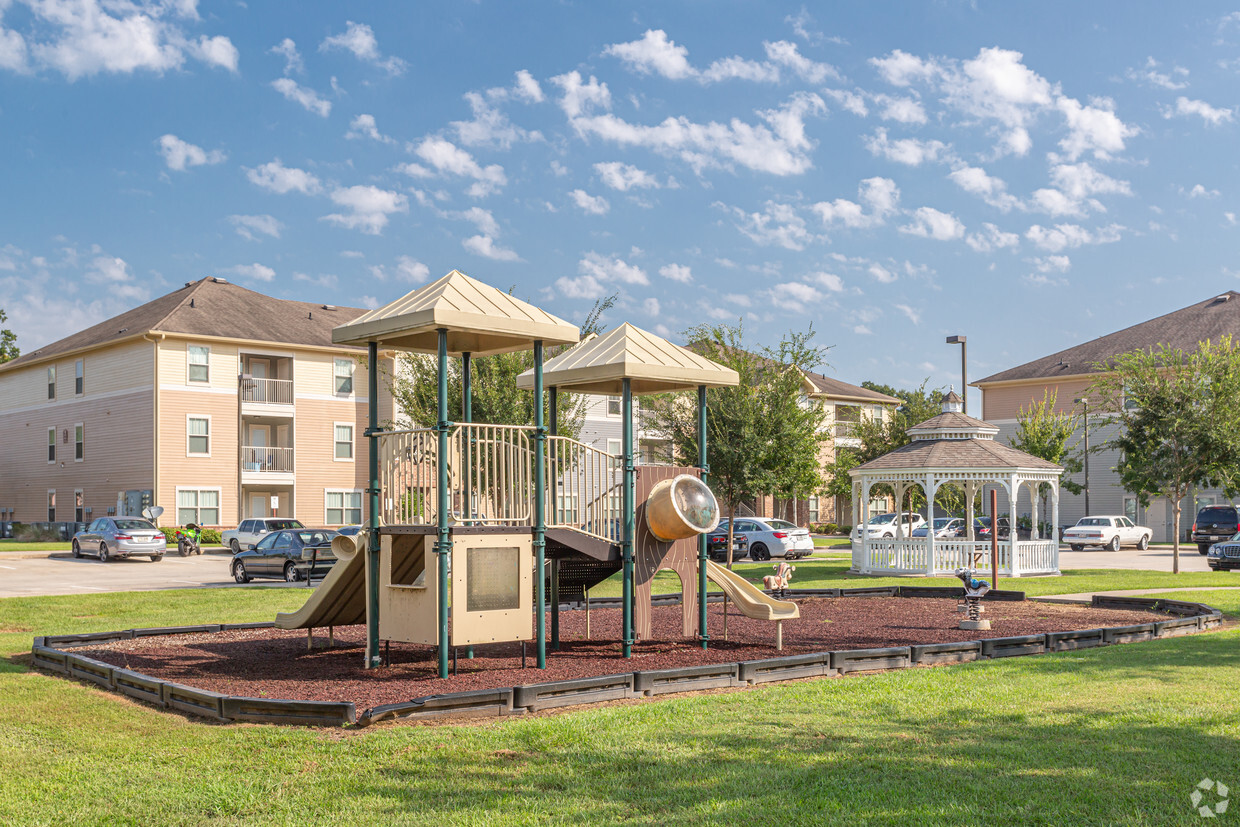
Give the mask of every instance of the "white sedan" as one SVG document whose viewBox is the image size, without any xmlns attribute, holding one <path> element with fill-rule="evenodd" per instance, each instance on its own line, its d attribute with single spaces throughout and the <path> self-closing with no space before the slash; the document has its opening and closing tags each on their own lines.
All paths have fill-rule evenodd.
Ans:
<svg viewBox="0 0 1240 827">
<path fill-rule="evenodd" d="M 895 513 L 885 513 L 872 516 L 864 526 L 858 526 L 853 530 L 852 537 L 853 542 L 859 542 L 863 539 L 862 534 L 863 528 L 869 539 L 890 539 L 896 537 L 900 516 Z M 902 519 L 903 525 L 900 533 L 906 538 L 911 537 L 914 530 L 924 525 L 925 521 L 923 516 L 917 513 L 904 512 Z"/>
<path fill-rule="evenodd" d="M 965 521 L 961 518 L 934 518 L 934 535 L 936 539 L 956 538 L 963 535 L 965 527 Z M 929 524 L 923 524 L 912 531 L 912 538 L 925 538 L 929 531 Z"/>
<path fill-rule="evenodd" d="M 1062 542 L 1067 543 L 1073 551 L 1079 551 L 1088 546 L 1095 546 L 1117 551 L 1123 546 L 1134 546 L 1142 550 L 1147 549 L 1153 533 L 1150 528 L 1136 525 L 1125 516 L 1087 516 L 1078 521 L 1077 525 L 1063 532 Z"/>
<path fill-rule="evenodd" d="M 759 561 L 768 560 L 772 557 L 783 557 L 790 560 L 808 556 L 813 552 L 814 546 L 808 530 L 788 521 L 770 518 L 738 518 L 736 522 L 735 533 L 747 535 L 750 560 Z M 726 530 L 726 524 L 721 526 L 721 530 Z"/>
</svg>

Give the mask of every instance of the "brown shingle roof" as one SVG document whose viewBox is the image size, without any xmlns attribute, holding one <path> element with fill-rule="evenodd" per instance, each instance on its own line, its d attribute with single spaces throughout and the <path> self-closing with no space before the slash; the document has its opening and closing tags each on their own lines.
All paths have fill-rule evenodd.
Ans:
<svg viewBox="0 0 1240 827">
<path fill-rule="evenodd" d="M 947 430 L 952 431 L 980 429 L 996 434 L 1000 429 L 992 424 L 959 412 L 946 411 L 907 429 L 909 434 L 932 430 Z"/>
<path fill-rule="evenodd" d="M 903 470 L 936 468 L 951 469 L 979 469 L 1018 468 L 1048 470 L 1059 470 L 1060 466 L 997 442 L 983 439 L 944 439 L 916 441 L 856 467 L 853 471 L 872 470 Z"/>
<path fill-rule="evenodd" d="M 893 404 L 901 404 L 903 400 L 862 387 L 854 385 L 816 373 L 806 371 L 805 376 L 819 393 L 832 397 L 867 400 L 878 403 Z"/>
<path fill-rule="evenodd" d="M 30 352 L 0 367 L 2 371 L 41 361 L 60 354 L 101 346 L 151 332 L 218 337 L 328 347 L 342 347 L 332 344 L 332 329 L 365 313 L 364 309 L 341 306 L 327 311 L 322 303 L 276 299 L 225 281 L 207 277 L 84 330 Z"/>
<path fill-rule="evenodd" d="M 1034 379 L 1054 379 L 1098 372 L 1096 364 L 1105 362 L 1120 354 L 1163 344 L 1188 351 L 1196 349 L 1199 343 L 1208 340 L 1216 341 L 1225 334 L 1240 336 L 1240 292 L 1228 291 L 1187 307 L 987 377 L 971 384 L 981 387 L 988 383 Z"/>
</svg>

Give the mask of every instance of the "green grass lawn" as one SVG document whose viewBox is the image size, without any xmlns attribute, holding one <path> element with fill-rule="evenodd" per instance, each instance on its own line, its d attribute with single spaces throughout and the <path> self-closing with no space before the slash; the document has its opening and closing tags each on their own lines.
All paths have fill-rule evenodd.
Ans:
<svg viewBox="0 0 1240 827">
<path fill-rule="evenodd" d="M 850 678 L 808 681 L 735 692 L 626 704 L 539 717 L 447 726 L 385 725 L 362 731 L 211 725 L 154 710 L 88 686 L 26 670 L 21 661 L 34 633 L 78 632 L 163 624 L 261 620 L 298 605 L 303 596 L 285 588 L 154 592 L 0 600 L 0 824 L 616 824 L 1004 824 L 1157 825 L 1201 823 L 1187 797 L 1204 776 L 1240 785 L 1240 630 L 1095 650 Z M 1240 615 L 1240 592 L 1210 592 L 1181 575 L 1195 598 Z M 1112 589 L 1136 573 L 1072 574 Z"/>
<path fill-rule="evenodd" d="M 816 548 L 850 548 L 851 544 L 851 540 L 846 537 L 813 537 L 813 543 Z"/>
<path fill-rule="evenodd" d="M 17 551 L 71 551 L 71 543 L 66 541 L 44 542 L 30 542 L 9 538 L 0 540 L 0 552 Z"/>
</svg>

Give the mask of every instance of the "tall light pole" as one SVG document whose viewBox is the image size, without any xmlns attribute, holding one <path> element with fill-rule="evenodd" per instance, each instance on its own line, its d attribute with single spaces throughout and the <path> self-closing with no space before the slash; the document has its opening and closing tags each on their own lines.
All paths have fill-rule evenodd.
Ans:
<svg viewBox="0 0 1240 827">
<path fill-rule="evenodd" d="M 961 363 L 962 383 L 961 396 L 963 401 L 962 412 L 967 415 L 968 410 L 967 405 L 967 337 L 962 335 L 954 335 L 946 338 L 946 343 L 951 344 L 957 344 L 961 345 Z"/>
<path fill-rule="evenodd" d="M 1091 515 L 1089 500 L 1089 438 L 1088 407 L 1089 401 L 1087 397 L 1074 398 L 1074 403 L 1082 405 L 1084 410 L 1083 418 L 1084 426 L 1084 480 L 1085 514 L 1087 516 Z"/>
</svg>

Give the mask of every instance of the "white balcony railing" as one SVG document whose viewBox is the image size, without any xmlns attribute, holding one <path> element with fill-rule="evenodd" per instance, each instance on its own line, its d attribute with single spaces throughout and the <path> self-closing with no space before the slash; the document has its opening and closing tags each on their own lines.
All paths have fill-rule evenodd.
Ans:
<svg viewBox="0 0 1240 827">
<path fill-rule="evenodd" d="M 292 473 L 294 469 L 294 448 L 280 447 L 242 446 L 241 451 L 242 472 L 285 473 Z"/>
<path fill-rule="evenodd" d="M 293 405 L 293 380 L 258 378 L 243 376 L 239 380 L 240 393 L 242 402 L 278 405 Z"/>
</svg>

